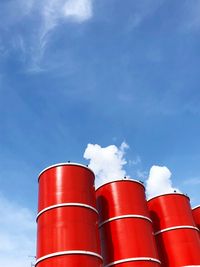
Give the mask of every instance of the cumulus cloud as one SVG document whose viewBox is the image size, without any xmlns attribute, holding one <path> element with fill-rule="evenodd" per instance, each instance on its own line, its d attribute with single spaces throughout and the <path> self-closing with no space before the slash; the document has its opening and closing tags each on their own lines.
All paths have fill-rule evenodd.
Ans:
<svg viewBox="0 0 200 267">
<path fill-rule="evenodd" d="M 114 146 L 116 145 L 112 145 L 105 147 L 101 147 L 100 145 L 96 144 L 88 144 L 86 149 L 84 153 L 84 158 L 88 160 L 90 160 L 89 166 L 94 172 L 96 176 L 96 180 L 95 183 L 96 187 L 98 187 L 103 184 L 110 181 L 114 180 L 121 179 L 125 176 L 126 176 L 126 171 L 122 168 L 128 163 L 125 159 L 125 153 L 129 146 L 124 142 L 123 142 L 120 147 Z"/>
<path fill-rule="evenodd" d="M 1 195 L 0 196 L 0 231 L 0 266 L 9 267 L 13 266 L 18 267 L 25 267 L 30 266 L 31 260 L 32 259 L 27 256 L 31 255 L 35 255 L 35 236 L 36 230 L 35 219 L 31 211 L 28 209 L 10 201 Z"/>
<path fill-rule="evenodd" d="M 146 182 L 146 189 L 147 197 L 150 198 L 161 194 L 175 192 L 173 191 L 180 192 L 179 189 L 175 188 L 172 186 L 171 173 L 169 169 L 167 167 L 163 166 L 152 166 L 149 173 L 149 176 Z"/>
</svg>

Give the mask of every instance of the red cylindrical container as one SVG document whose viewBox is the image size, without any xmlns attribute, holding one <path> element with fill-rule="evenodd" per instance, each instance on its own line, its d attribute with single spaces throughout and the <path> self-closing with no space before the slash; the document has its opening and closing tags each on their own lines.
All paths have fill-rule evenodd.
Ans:
<svg viewBox="0 0 200 267">
<path fill-rule="evenodd" d="M 103 258 L 105 267 L 115 266 L 120 267 L 156 267 L 160 266 L 160 262 L 158 259 L 154 238 L 152 232 L 153 231 L 149 215 L 145 198 L 145 190 L 143 184 L 137 181 L 128 179 L 124 180 L 119 180 L 110 182 L 100 187 L 96 190 L 97 202 L 97 207 L 99 212 L 100 220 L 99 224 Z"/>
<path fill-rule="evenodd" d="M 100 243 L 98 229 L 98 213 L 96 207 L 96 203 L 94 183 L 94 174 L 90 169 L 83 165 L 72 163 L 63 163 L 51 166 L 40 173 L 39 178 L 39 190 L 38 213 L 37 220 L 38 224 L 37 239 L 37 259 L 36 263 L 37 267 L 96 267 L 102 267 L 102 258 L 100 255 Z"/>
<path fill-rule="evenodd" d="M 195 207 L 192 209 L 192 212 L 195 223 L 199 230 L 200 230 L 200 205 Z"/>
<path fill-rule="evenodd" d="M 198 236 L 198 229 L 195 225 L 192 215 L 189 199 L 186 195 L 179 193 L 170 193 L 154 197 L 148 201 L 148 206 L 150 213 L 151 218 L 153 222 L 154 230 L 159 254 L 163 267 L 176 267 L 196 265 L 200 265 L 200 240 Z"/>
</svg>

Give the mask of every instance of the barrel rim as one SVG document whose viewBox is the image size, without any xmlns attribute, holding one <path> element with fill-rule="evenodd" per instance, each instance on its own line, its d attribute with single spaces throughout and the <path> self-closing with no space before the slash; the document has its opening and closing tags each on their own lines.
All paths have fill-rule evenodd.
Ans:
<svg viewBox="0 0 200 267">
<path fill-rule="evenodd" d="M 90 171 L 93 175 L 95 178 L 95 175 L 92 169 L 87 166 L 83 164 L 72 162 L 62 162 L 64 163 L 59 163 L 51 165 L 45 168 L 39 173 L 38 178 L 38 182 L 39 180 L 41 175 L 48 170 L 56 167 L 63 166 L 75 166 L 84 168 Z"/>
<path fill-rule="evenodd" d="M 171 195 L 181 195 L 189 199 L 190 200 L 189 196 L 183 193 L 176 192 L 173 192 L 169 193 L 165 193 L 152 197 L 148 199 L 147 198 L 147 202 L 149 202 L 154 199 L 162 196 Z"/>
<path fill-rule="evenodd" d="M 96 189 L 96 193 L 101 187 L 102 189 L 102 187 L 114 182 L 123 182 L 121 181 L 126 182 L 134 182 L 140 184 L 145 190 L 145 187 L 143 183 L 138 180 L 134 179 L 126 178 L 122 178 L 120 179 L 116 179 L 105 183 L 100 186 Z"/>
<path fill-rule="evenodd" d="M 198 208 L 200 208 L 200 205 L 198 205 L 192 208 L 192 210 L 194 210 Z"/>
</svg>

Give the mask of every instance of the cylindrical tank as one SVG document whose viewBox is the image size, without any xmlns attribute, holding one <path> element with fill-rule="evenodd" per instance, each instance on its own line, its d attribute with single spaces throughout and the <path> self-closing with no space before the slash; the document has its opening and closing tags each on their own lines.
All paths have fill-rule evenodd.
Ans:
<svg viewBox="0 0 200 267">
<path fill-rule="evenodd" d="M 200 230 L 200 205 L 195 207 L 192 209 L 192 212 L 195 223 L 199 230 Z"/>
<path fill-rule="evenodd" d="M 198 236 L 198 229 L 195 225 L 192 215 L 189 198 L 185 195 L 180 193 L 170 193 L 154 197 L 148 201 L 148 206 L 150 213 L 151 218 L 153 222 L 154 230 L 159 254 L 163 267 L 172 267 L 191 266 L 200 265 L 200 240 Z"/>
<path fill-rule="evenodd" d="M 101 243 L 103 259 L 104 259 L 104 267 L 109 267 L 113 266 L 122 267 L 157 267 L 161 265 L 157 255 L 156 246 L 153 235 L 152 223 L 150 219 L 145 198 L 145 190 L 143 185 L 141 182 L 129 179 L 121 180 L 113 181 L 103 185 L 96 190 L 97 202 L 97 208 L 99 212 L 100 219 L 99 224 Z"/>
<path fill-rule="evenodd" d="M 96 208 L 96 201 L 94 183 L 94 174 L 89 168 L 83 165 L 72 163 L 63 163 L 51 166 L 42 171 L 39 176 L 39 189 L 38 210 L 37 221 L 38 225 L 37 232 L 37 259 L 36 263 L 37 267 L 85 267 L 102 267 L 102 258 L 100 254 L 100 242 L 98 230 L 98 212 Z"/>
</svg>

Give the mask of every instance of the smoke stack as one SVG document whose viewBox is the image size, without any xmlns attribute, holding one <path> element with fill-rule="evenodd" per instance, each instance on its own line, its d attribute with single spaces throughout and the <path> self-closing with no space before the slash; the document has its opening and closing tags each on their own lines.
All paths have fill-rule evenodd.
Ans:
<svg viewBox="0 0 200 267">
<path fill-rule="evenodd" d="M 63 163 L 51 166 L 40 173 L 39 178 L 39 189 L 38 212 L 37 221 L 38 225 L 37 238 L 37 256 L 36 267 L 48 267 L 57 266 L 61 267 L 72 266 L 79 266 L 88 267 L 86 266 L 98 267 L 102 267 L 102 258 L 100 255 L 100 244 L 97 225 L 98 217 L 98 213 L 96 209 L 96 204 L 94 184 L 94 174 L 90 169 L 83 165 L 72 163 Z"/>
<path fill-rule="evenodd" d="M 100 217 L 99 226 L 104 264 L 105 267 L 115 266 L 116 265 L 120 267 L 156 267 L 160 266 L 160 262 L 158 259 L 155 242 L 152 232 L 152 223 L 150 219 L 145 198 L 145 192 L 143 184 L 134 180 L 126 179 L 124 180 L 113 181 L 99 187 L 96 192 L 97 200 L 97 206 Z"/>
<path fill-rule="evenodd" d="M 179 193 L 170 193 L 168 194 L 164 194 L 153 198 L 148 201 L 148 205 L 150 213 L 151 218 L 153 222 L 155 236 L 156 238 L 159 254 L 163 267 L 175 267 L 196 265 L 200 266 L 200 241 L 198 233 L 198 229 L 195 225 L 192 215 L 189 199 L 186 195 Z"/>
</svg>

